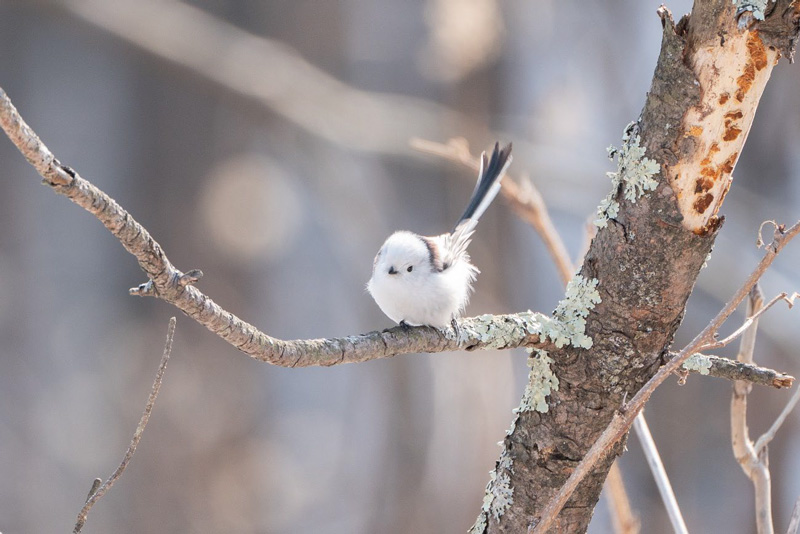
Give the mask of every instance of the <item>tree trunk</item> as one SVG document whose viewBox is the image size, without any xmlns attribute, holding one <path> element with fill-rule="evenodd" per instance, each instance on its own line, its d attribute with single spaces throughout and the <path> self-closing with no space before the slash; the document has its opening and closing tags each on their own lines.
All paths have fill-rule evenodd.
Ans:
<svg viewBox="0 0 800 534">
<path fill-rule="evenodd" d="M 663 363 L 699 272 L 709 254 L 723 219 L 717 214 L 731 181 L 731 174 L 746 139 L 763 89 L 778 58 L 790 55 L 799 30 L 800 6 L 787 0 L 768 3 L 763 22 L 750 2 L 750 11 L 739 14 L 731 0 L 697 0 L 691 14 L 675 25 L 667 9 L 659 9 L 663 27 L 663 42 L 651 89 L 639 120 L 627 128 L 625 144 L 618 153 L 619 173 L 608 201 L 618 202 L 618 209 L 603 201 L 600 229 L 585 258 L 580 274 L 587 280 L 596 279 L 600 301 L 588 313 L 585 332 L 593 341 L 590 349 L 568 346 L 550 352 L 551 369 L 558 381 L 542 410 L 521 406 L 487 490 L 487 497 L 473 532 L 525 532 L 537 523 L 540 513 L 604 429 L 626 398 L 630 399 Z M 620 442 L 581 484 L 559 516 L 554 531 L 574 533 L 586 531 L 608 470 L 625 443 Z M 535 365 L 528 388 L 534 388 L 541 377 Z"/>
</svg>

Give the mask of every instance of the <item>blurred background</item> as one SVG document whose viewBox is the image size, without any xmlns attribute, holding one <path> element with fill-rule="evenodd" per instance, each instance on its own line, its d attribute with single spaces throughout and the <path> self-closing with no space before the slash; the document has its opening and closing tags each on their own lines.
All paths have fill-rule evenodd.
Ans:
<svg viewBox="0 0 800 534">
<path fill-rule="evenodd" d="M 0 1 L 0 84 L 56 156 L 120 202 L 160 242 L 177 268 L 204 270 L 199 287 L 221 305 L 275 337 L 290 339 L 354 334 L 392 326 L 364 290 L 375 253 L 389 232 L 402 228 L 428 234 L 443 232 L 460 216 L 474 183 L 473 171 L 409 147 L 412 136 L 439 142 L 463 135 L 476 155 L 496 139 L 514 141 L 513 177 L 528 175 L 540 190 L 572 255 L 580 253 L 585 222 L 609 188 L 607 151 L 643 106 L 660 46 L 659 2 L 478 0 L 311 0 L 162 2 L 87 0 L 63 2 Z M 174 351 L 151 422 L 127 472 L 90 515 L 84 532 L 463 533 L 471 526 L 527 376 L 524 351 L 413 355 L 329 369 L 281 369 L 252 361 L 160 300 L 127 296 L 127 289 L 146 280 L 135 261 L 93 217 L 47 189 L 11 143 L 1 137 L 0 156 L 0 532 L 70 531 L 94 476 L 106 478 L 120 462 L 144 406 L 162 350 L 168 317 L 179 313 Z M 727 220 L 708 265 L 701 275 L 675 345 L 682 346 L 712 317 L 757 262 L 756 233 L 762 219 L 794 222 L 800 215 L 800 69 L 782 60 L 769 83 L 723 210 Z M 729 382 L 692 375 L 684 387 L 669 380 L 648 405 L 647 416 L 690 529 L 697 532 L 754 532 L 752 487 L 729 451 Z M 499 200 L 485 215 L 470 251 L 481 272 L 468 315 L 554 309 L 563 292 L 556 271 L 537 235 Z M 800 412 L 793 413 L 770 447 L 776 528 L 785 532 L 793 501 L 800 495 Z M 756 357 L 760 364 L 799 375 L 797 312 L 778 306 L 762 320 Z M 635 437 L 620 467 L 644 533 L 672 532 Z M 750 426 L 755 438 L 769 426 L 791 393 L 755 387 L 751 396 Z M 796 290 L 800 245 L 792 243 L 763 280 L 765 294 Z M 589 532 L 610 532 L 610 516 L 601 500 Z M 688 0 L 669 2 L 676 19 L 692 7 Z"/>
</svg>

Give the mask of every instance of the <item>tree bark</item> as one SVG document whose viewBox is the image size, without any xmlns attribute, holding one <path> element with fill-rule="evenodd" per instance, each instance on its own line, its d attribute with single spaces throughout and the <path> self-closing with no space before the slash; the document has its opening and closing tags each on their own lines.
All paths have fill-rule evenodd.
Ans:
<svg viewBox="0 0 800 534">
<path fill-rule="evenodd" d="M 538 523 L 540 513 L 604 429 L 624 401 L 632 397 L 668 357 L 669 348 L 684 313 L 685 305 L 722 222 L 718 212 L 731 181 L 731 174 L 746 139 L 761 93 L 779 56 L 791 57 L 797 37 L 800 7 L 796 1 L 782 0 L 767 5 L 764 22 L 749 12 L 741 14 L 730 0 L 697 0 L 691 14 L 675 25 L 667 9 L 659 9 L 663 27 L 662 47 L 648 97 L 639 120 L 628 129 L 628 146 L 635 146 L 638 135 L 646 156 L 660 165 L 653 190 L 626 198 L 625 184 L 616 183 L 611 198 L 619 203 L 618 211 L 605 211 L 610 217 L 591 244 L 580 272 L 585 279 L 597 279 L 601 301 L 588 314 L 585 333 L 594 340 L 590 350 L 568 346 L 551 352 L 551 370 L 558 379 L 558 388 L 547 397 L 547 411 L 521 410 L 503 445 L 502 455 L 488 488 L 481 516 L 473 532 L 525 532 Z M 620 441 L 578 488 L 560 514 L 552 531 L 573 533 L 586 531 L 608 470 L 625 444 Z M 485 504 L 497 498 L 500 491 L 508 505 L 493 509 Z"/>
</svg>

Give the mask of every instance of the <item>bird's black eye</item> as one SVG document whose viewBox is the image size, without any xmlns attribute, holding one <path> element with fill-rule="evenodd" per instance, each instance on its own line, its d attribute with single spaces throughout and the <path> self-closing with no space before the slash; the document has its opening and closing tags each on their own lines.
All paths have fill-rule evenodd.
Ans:
<svg viewBox="0 0 800 534">
<path fill-rule="evenodd" d="M 408 272 L 412 272 L 413 270 L 413 266 L 408 266 L 407 271 Z"/>
</svg>

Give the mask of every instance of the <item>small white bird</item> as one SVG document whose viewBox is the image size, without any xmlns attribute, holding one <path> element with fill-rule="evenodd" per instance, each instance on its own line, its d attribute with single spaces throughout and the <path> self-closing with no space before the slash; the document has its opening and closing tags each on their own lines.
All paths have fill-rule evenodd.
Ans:
<svg viewBox="0 0 800 534">
<path fill-rule="evenodd" d="M 473 283 L 479 271 L 471 262 L 467 250 L 479 219 L 499 192 L 502 177 L 511 160 L 511 143 L 502 150 L 496 142 L 492 155 L 488 160 L 485 152 L 481 155 L 481 167 L 477 183 L 467 208 L 452 232 L 433 237 L 423 236 L 407 231 L 397 231 L 387 239 L 375 257 L 372 275 L 366 287 L 382 311 L 393 321 L 407 325 L 426 325 L 443 328 L 451 324 L 456 327 L 455 319 L 463 312 L 468 302 Z"/>
</svg>

